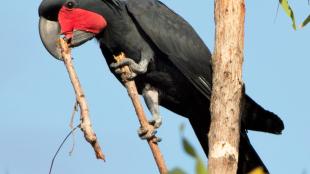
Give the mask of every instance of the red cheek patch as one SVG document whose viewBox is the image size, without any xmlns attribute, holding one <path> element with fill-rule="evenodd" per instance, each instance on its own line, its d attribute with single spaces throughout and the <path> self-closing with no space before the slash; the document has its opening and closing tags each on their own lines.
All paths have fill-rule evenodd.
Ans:
<svg viewBox="0 0 310 174">
<path fill-rule="evenodd" d="M 107 25 L 107 23 L 105 19 L 100 15 L 96 13 L 89 11 L 83 9 L 77 8 L 70 9 L 64 6 L 63 6 L 60 11 L 58 15 L 58 20 L 60 24 L 61 28 L 61 33 L 65 35 L 66 38 L 72 38 L 73 31 L 76 30 L 80 30 L 90 32 L 96 34 L 100 33 Z"/>
</svg>

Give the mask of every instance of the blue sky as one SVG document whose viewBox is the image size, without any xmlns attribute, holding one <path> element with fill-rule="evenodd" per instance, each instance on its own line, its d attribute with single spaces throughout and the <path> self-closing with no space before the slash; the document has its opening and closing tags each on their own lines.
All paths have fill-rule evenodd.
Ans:
<svg viewBox="0 0 310 174">
<path fill-rule="evenodd" d="M 3 1 L 0 16 L 1 25 L 0 30 L 1 35 L 0 44 L 1 59 L 0 68 L 0 116 L 2 125 L 0 127 L 1 136 L 0 145 L 0 174 L 37 174 L 48 173 L 51 159 L 59 144 L 69 130 L 69 121 L 75 97 L 67 74 L 62 62 L 57 61 L 50 56 L 41 44 L 38 33 L 38 21 L 37 8 L 41 1 Z M 310 26 L 298 31 L 293 31 L 289 18 L 285 16 L 284 12 L 280 9 L 276 20 L 277 1 L 248 1 L 246 7 L 244 79 L 247 93 L 261 105 L 279 115 L 285 123 L 286 129 L 281 136 L 255 132 L 249 132 L 251 142 L 269 169 L 271 173 L 301 173 L 310 169 L 310 125 L 309 99 L 310 95 L 310 68 L 309 46 Z M 92 150 L 79 131 L 76 137 L 77 143 L 72 157 L 68 155 L 72 142 L 70 138 L 55 161 L 54 172 L 58 174 L 67 173 L 83 174 L 88 173 L 96 174 L 103 173 L 158 173 L 147 144 L 139 139 L 136 133 L 138 123 L 129 99 L 125 90 L 109 71 L 96 42 L 91 41 L 74 51 L 75 64 L 89 103 L 93 125 L 107 159 L 106 163 L 96 160 Z M 186 135 L 201 154 L 202 151 L 187 120 L 162 108 L 163 125 L 157 134 L 164 139 L 160 146 L 169 168 L 180 166 L 193 174 L 194 162 L 183 153 L 180 142 L 179 127 L 182 123 L 186 124 Z M 192 1 L 178 0 L 165 0 L 164 2 L 191 23 L 210 49 L 213 50 L 214 37 L 213 1 L 196 0 Z M 292 1 L 291 4 L 295 12 L 298 24 L 309 14 L 310 8 L 305 1 Z"/>
</svg>

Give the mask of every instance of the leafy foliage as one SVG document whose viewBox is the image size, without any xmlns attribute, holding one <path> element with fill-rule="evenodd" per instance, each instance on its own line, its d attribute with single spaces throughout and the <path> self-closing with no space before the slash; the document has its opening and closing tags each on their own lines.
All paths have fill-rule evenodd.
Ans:
<svg viewBox="0 0 310 174">
<path fill-rule="evenodd" d="M 207 174 L 207 167 L 206 166 L 201 159 L 202 158 L 196 157 L 196 165 L 195 170 L 196 168 L 196 174 Z"/>
<path fill-rule="evenodd" d="M 305 21 L 301 24 L 301 28 L 307 25 L 310 21 L 310 16 L 309 14 Z"/>
<path fill-rule="evenodd" d="M 184 137 L 182 137 L 182 140 L 183 148 L 187 154 L 194 158 L 198 157 L 197 156 L 195 149 L 191 146 L 190 142 Z"/>
<path fill-rule="evenodd" d="M 174 168 L 173 170 L 169 171 L 169 174 L 186 174 L 182 169 L 178 168 Z"/>
<path fill-rule="evenodd" d="M 196 151 L 189 141 L 186 138 L 183 134 L 184 130 L 184 125 L 181 125 L 180 130 L 182 138 L 182 145 L 184 150 L 188 156 L 192 157 L 195 161 L 195 168 L 196 174 L 207 174 L 207 168 L 203 161 L 200 157 L 196 152 Z M 182 169 L 178 168 L 175 168 L 168 173 L 170 174 L 187 174 Z"/>
<path fill-rule="evenodd" d="M 292 24 L 295 31 L 296 29 L 296 24 L 295 20 L 294 13 L 288 2 L 288 0 L 279 0 L 280 3 L 286 14 L 291 18 L 292 22 Z"/>
<path fill-rule="evenodd" d="M 265 174 L 264 169 L 261 167 L 257 167 L 257 168 L 250 172 L 248 173 L 251 174 Z"/>
<path fill-rule="evenodd" d="M 294 28 L 295 31 L 296 29 L 296 24 L 293 10 L 292 9 L 288 2 L 288 0 L 279 0 L 279 2 L 287 15 L 288 16 L 291 18 L 293 28 Z M 310 21 L 310 15 L 309 15 L 300 26 L 300 28 L 302 28 L 307 25 Z M 308 2 L 309 4 L 309 1 Z"/>
</svg>

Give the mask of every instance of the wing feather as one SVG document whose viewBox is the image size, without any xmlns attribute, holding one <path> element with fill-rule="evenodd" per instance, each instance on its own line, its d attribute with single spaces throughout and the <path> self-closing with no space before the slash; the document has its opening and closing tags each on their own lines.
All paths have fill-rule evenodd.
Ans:
<svg viewBox="0 0 310 174">
<path fill-rule="evenodd" d="M 211 70 L 211 54 L 209 50 L 195 31 L 190 24 L 186 22 L 183 18 L 174 12 L 158 0 L 127 0 L 127 9 L 135 19 L 142 29 L 161 51 L 167 55 L 168 57 L 176 66 L 191 82 L 195 87 L 207 97 L 210 98 L 211 92 L 212 73 Z"/>
</svg>

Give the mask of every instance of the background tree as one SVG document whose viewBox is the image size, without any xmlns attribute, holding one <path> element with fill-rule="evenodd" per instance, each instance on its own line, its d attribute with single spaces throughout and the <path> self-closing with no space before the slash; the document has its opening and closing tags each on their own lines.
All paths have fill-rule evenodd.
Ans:
<svg viewBox="0 0 310 174">
<path fill-rule="evenodd" d="M 215 7 L 214 11 L 215 15 L 215 47 L 212 59 L 213 75 L 213 79 L 211 103 L 210 109 L 211 111 L 211 123 L 209 135 L 209 161 L 208 168 L 210 174 L 235 174 L 237 171 L 240 134 L 240 115 L 242 112 L 242 100 L 244 93 L 243 89 L 242 72 L 244 41 L 244 29 L 245 7 L 244 0 L 215 0 Z"/>
</svg>

